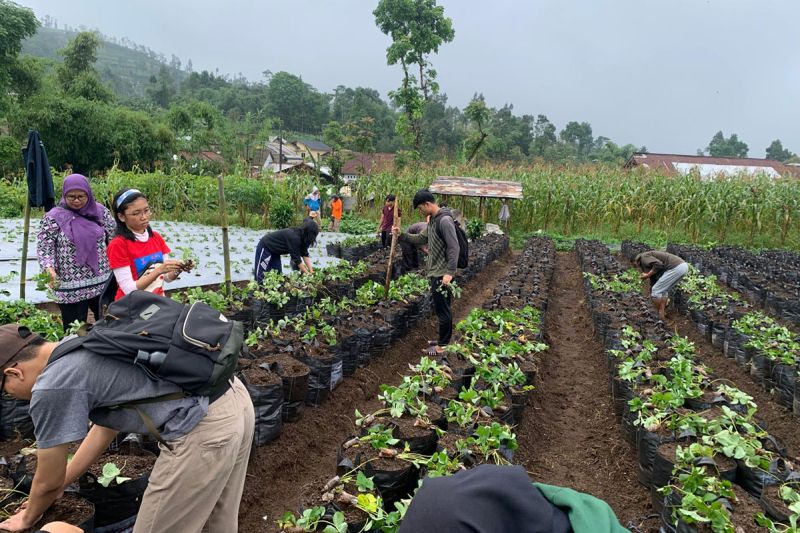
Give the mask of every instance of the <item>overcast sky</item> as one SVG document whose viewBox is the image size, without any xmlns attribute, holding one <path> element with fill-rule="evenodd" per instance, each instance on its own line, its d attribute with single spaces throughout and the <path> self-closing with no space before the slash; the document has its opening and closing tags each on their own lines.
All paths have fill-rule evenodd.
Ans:
<svg viewBox="0 0 800 533">
<path fill-rule="evenodd" d="M 431 59 L 450 103 L 463 108 L 475 92 L 482 92 L 492 108 L 512 103 L 517 114 L 546 114 L 560 130 L 568 120 L 590 121 L 595 136 L 604 135 L 621 144 L 646 145 L 651 152 L 694 153 L 707 145 L 714 132 L 735 133 L 749 145 L 751 157 L 764 157 L 764 150 L 773 139 L 780 138 L 786 147 L 800 153 L 800 25 L 800 0 L 438 0 L 454 23 L 455 39 Z M 159 52 L 192 60 L 195 70 L 219 68 L 220 73 L 243 74 L 253 81 L 261 78 L 262 71 L 290 71 L 326 93 L 339 85 L 373 87 L 384 95 L 400 82 L 399 68 L 386 66 L 385 49 L 390 40 L 376 28 L 372 12 L 378 0 L 329 0 L 255 1 L 233 0 L 16 0 L 32 8 L 40 18 L 46 14 L 74 27 L 82 24 L 119 38 L 126 37 Z"/>
</svg>

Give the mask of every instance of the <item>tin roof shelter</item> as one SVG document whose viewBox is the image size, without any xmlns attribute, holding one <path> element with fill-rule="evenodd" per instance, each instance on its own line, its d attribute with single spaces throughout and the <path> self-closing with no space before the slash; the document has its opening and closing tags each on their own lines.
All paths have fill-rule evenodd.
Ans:
<svg viewBox="0 0 800 533">
<path fill-rule="evenodd" d="M 434 193 L 449 196 L 463 196 L 485 198 L 514 199 L 522 199 L 523 195 L 522 184 L 517 182 L 479 179 L 468 177 L 439 176 L 430 186 L 429 190 Z"/>
<path fill-rule="evenodd" d="M 479 179 L 468 177 L 438 176 L 428 189 L 433 193 L 448 196 L 479 197 L 479 210 L 481 217 L 485 222 L 484 199 L 489 198 L 508 200 L 523 199 L 523 188 L 521 183 L 509 181 Z"/>
</svg>

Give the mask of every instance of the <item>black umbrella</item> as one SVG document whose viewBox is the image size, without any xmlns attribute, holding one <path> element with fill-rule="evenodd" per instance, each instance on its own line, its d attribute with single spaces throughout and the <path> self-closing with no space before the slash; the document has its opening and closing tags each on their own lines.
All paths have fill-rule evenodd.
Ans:
<svg viewBox="0 0 800 533">
<path fill-rule="evenodd" d="M 22 255 L 20 279 L 20 299 L 25 299 L 25 290 L 28 242 L 30 223 L 30 207 L 44 207 L 47 212 L 55 206 L 55 195 L 53 181 L 45 148 L 37 130 L 29 130 L 27 146 L 22 151 L 26 169 L 28 192 L 24 210 L 24 225 Z"/>
</svg>

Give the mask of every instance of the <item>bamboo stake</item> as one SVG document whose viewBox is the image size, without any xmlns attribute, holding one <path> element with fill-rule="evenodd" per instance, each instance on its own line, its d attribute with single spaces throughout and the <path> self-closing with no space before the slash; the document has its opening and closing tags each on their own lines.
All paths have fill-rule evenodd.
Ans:
<svg viewBox="0 0 800 533">
<path fill-rule="evenodd" d="M 387 273 L 385 283 L 385 290 L 388 296 L 392 275 L 393 264 L 398 236 L 392 231 L 392 238 L 388 263 L 387 268 Z M 393 227 L 400 228 L 400 220 L 398 213 L 399 198 L 396 197 L 394 206 Z"/>
<path fill-rule="evenodd" d="M 26 296 L 27 256 L 28 254 L 28 242 L 30 230 L 30 215 L 31 209 L 29 197 L 26 191 L 25 199 L 24 216 L 24 224 L 21 267 L 20 270 L 20 284 L 19 295 L 20 299 L 24 301 Z"/>
<path fill-rule="evenodd" d="M 225 292 L 229 298 L 232 294 L 231 269 L 230 258 L 229 241 L 226 205 L 224 190 L 224 181 L 221 174 L 217 176 L 218 183 L 220 210 L 223 241 Z"/>
</svg>

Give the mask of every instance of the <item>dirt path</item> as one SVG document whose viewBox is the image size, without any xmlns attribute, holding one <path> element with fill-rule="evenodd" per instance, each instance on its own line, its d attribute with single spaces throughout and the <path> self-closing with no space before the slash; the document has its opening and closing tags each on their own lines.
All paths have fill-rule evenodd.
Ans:
<svg viewBox="0 0 800 533">
<path fill-rule="evenodd" d="M 603 346 L 595 337 L 589 312 L 584 297 L 579 265 L 573 252 L 558 254 L 547 314 L 546 336 L 550 347 L 543 361 L 532 405 L 528 407 L 517 431 L 520 446 L 514 461 L 521 463 L 537 481 L 570 487 L 604 499 L 611 505 L 623 526 L 631 523 L 645 531 L 657 526 L 657 520 L 642 520 L 652 513 L 648 489 L 639 484 L 637 479 L 638 467 L 635 450 L 624 440 L 613 413 Z"/>
<path fill-rule="evenodd" d="M 375 399 L 380 383 L 397 384 L 409 363 L 417 362 L 421 356 L 420 349 L 425 345 L 425 341 L 436 337 L 437 321 L 433 318 L 418 325 L 386 352 L 343 382 L 322 405 L 316 408 L 306 408 L 300 422 L 284 425 L 281 437 L 266 446 L 257 448 L 251 458 L 239 515 L 240 531 L 247 533 L 276 531 L 275 522 L 286 510 L 297 510 L 307 487 L 335 474 L 337 451 L 340 445 L 353 431 L 353 412 Z M 507 254 L 495 261 L 484 271 L 464 286 L 462 298 L 453 304 L 454 323 L 463 318 L 475 307 L 479 307 L 490 297 L 497 282 L 513 265 L 513 256 Z"/>
<path fill-rule="evenodd" d="M 699 334 L 693 322 L 687 317 L 679 314 L 676 309 L 671 309 L 667 318 L 667 323 L 671 330 L 675 330 L 695 343 L 696 351 L 701 360 L 713 369 L 715 377 L 735 386 L 753 397 L 758 407 L 757 419 L 762 420 L 765 428 L 787 447 L 787 451 L 790 457 L 797 458 L 800 451 L 800 422 L 790 411 L 774 402 L 770 394 L 752 380 L 747 371 L 738 365 L 734 359 L 725 357 L 721 351 Z"/>
</svg>

